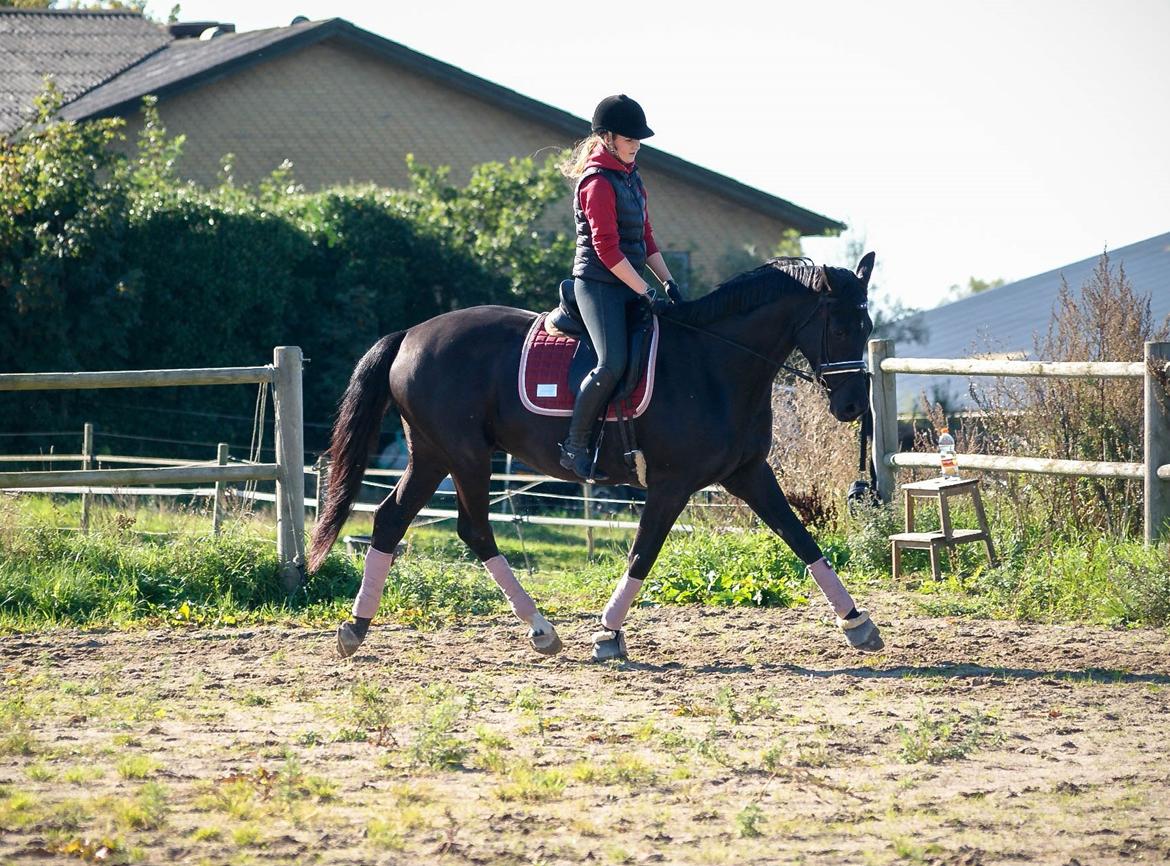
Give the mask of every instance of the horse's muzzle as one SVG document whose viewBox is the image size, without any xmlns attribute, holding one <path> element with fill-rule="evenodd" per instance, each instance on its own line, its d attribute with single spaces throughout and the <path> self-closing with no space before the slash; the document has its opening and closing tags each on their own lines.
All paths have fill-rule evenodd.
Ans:
<svg viewBox="0 0 1170 866">
<path fill-rule="evenodd" d="M 829 380 L 829 406 L 831 414 L 840 422 L 849 422 L 855 420 L 865 413 L 869 407 L 869 377 L 864 368 L 860 369 L 855 367 L 850 370 L 842 370 L 840 381 L 835 383 Z"/>
</svg>

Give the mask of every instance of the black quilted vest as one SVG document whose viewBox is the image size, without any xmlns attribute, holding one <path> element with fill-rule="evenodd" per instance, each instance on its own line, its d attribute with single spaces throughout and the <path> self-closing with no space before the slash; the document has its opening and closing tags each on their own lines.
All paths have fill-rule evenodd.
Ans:
<svg viewBox="0 0 1170 866">
<path fill-rule="evenodd" d="M 600 173 L 613 186 L 616 198 L 616 211 L 620 250 L 640 275 L 647 259 L 644 235 L 645 191 L 637 169 L 630 172 L 619 171 L 593 166 L 585 171 L 578 181 L 574 194 L 574 211 L 576 230 L 576 248 L 572 273 L 574 277 L 616 283 L 621 282 L 603 263 L 594 249 L 589 225 L 580 202 L 580 185 L 588 178 Z"/>
</svg>

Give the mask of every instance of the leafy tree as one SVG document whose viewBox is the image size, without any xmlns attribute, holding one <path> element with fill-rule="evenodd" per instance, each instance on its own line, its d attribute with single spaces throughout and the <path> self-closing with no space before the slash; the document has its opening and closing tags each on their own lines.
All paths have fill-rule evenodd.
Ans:
<svg viewBox="0 0 1170 866">
<path fill-rule="evenodd" d="M 117 254 L 127 227 L 128 199 L 124 161 L 108 146 L 121 137 L 122 120 L 106 119 L 80 125 L 50 122 L 62 99 L 52 84 L 36 99 L 35 132 L 13 143 L 0 139 L 0 298 L 6 313 L 0 323 L 0 367 L 7 369 L 76 368 L 87 355 L 99 354 L 116 359 L 126 357 L 125 325 L 109 330 L 99 326 L 114 317 L 127 324 L 136 317 L 136 304 Z"/>
<path fill-rule="evenodd" d="M 553 287 L 571 257 L 571 244 L 564 234 L 535 228 L 548 203 L 563 197 L 563 183 L 550 167 L 523 160 L 479 166 L 466 188 L 450 185 L 445 169 L 411 165 L 413 188 L 399 191 L 363 186 L 308 193 L 295 182 L 291 165 L 282 165 L 254 188 L 235 185 L 230 154 L 218 185 L 206 189 L 179 177 L 183 138 L 167 136 L 152 100 L 144 102 L 144 126 L 129 156 L 109 146 L 122 138 L 122 121 L 53 122 L 60 96 L 50 88 L 39 101 L 36 121 L 19 140 L 0 141 L 0 369 L 25 371 L 242 365 L 262 363 L 279 343 L 300 345 L 312 361 L 304 379 L 310 450 L 321 447 L 317 425 L 327 422 L 355 361 L 379 336 L 462 306 L 484 303 L 551 303 Z M 104 429 L 174 440 L 231 439 L 223 418 L 248 412 L 256 390 L 235 386 L 199 391 L 198 411 L 191 411 L 190 389 L 155 389 L 147 400 L 140 392 L 62 392 L 52 400 L 0 394 L 0 417 L 7 429 L 79 429 L 83 420 Z M 246 417 L 233 439 L 247 443 L 251 425 Z"/>
<path fill-rule="evenodd" d="M 412 185 L 409 190 L 391 194 L 388 200 L 397 211 L 447 246 L 476 258 L 487 268 L 507 278 L 513 303 L 547 303 L 571 260 L 574 240 L 565 231 L 541 231 L 536 227 L 550 205 L 563 199 L 567 188 L 556 164 L 563 160 L 563 154 L 550 155 L 540 167 L 530 158 L 511 158 L 508 163 L 490 162 L 476 166 L 467 185 L 461 189 L 448 183 L 449 168 L 423 166 L 410 154 L 406 157 Z"/>
</svg>

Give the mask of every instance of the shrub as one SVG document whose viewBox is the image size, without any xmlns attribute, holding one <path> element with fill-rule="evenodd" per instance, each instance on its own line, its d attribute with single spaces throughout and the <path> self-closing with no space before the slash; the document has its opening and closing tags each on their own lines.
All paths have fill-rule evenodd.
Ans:
<svg viewBox="0 0 1170 866">
<path fill-rule="evenodd" d="M 858 422 L 843 425 L 831 416 L 821 387 L 793 378 L 790 384 L 776 386 L 773 393 L 772 447 L 769 460 L 794 510 L 807 526 L 828 527 L 838 515 L 850 483 L 857 477 L 858 451 Z"/>
<path fill-rule="evenodd" d="M 971 388 L 980 415 L 970 434 L 971 445 L 983 452 L 1035 455 L 1049 458 L 1140 463 L 1143 459 L 1142 433 L 1143 423 L 1142 382 L 1133 380 L 1035 378 L 992 381 L 990 385 Z M 1153 322 L 1149 297 L 1137 297 L 1122 266 L 1112 267 L 1107 252 L 1099 258 L 1095 271 L 1076 294 L 1064 283 L 1046 334 L 1035 341 L 1034 356 L 1054 361 L 1141 361 L 1145 341 L 1165 340 L 1170 333 L 1170 323 Z M 1142 482 L 1110 478 L 1042 477 L 1024 480 L 1012 477 L 1003 482 L 1016 502 L 1019 518 L 1035 510 L 1048 525 L 1071 537 L 1096 528 L 1120 538 L 1138 533 L 1142 517 Z"/>
<path fill-rule="evenodd" d="M 305 375 L 305 410 L 309 450 L 314 450 L 356 360 L 379 337 L 452 309 L 482 303 L 551 304 L 557 277 L 572 258 L 566 233 L 534 229 L 547 207 L 566 191 L 551 158 L 542 166 L 529 159 L 479 165 L 465 188 L 448 184 L 445 170 L 410 163 L 411 188 L 395 191 L 369 186 L 308 192 L 297 185 L 287 163 L 254 188 L 235 186 L 229 154 L 219 186 L 207 189 L 179 179 L 183 139 L 167 137 L 151 99 L 144 106 L 144 127 L 129 157 L 112 147 L 123 138 L 123 121 L 52 122 L 60 97 L 51 90 L 40 99 L 38 124 L 19 139 L 0 140 L 0 367 L 26 371 L 250 365 L 267 362 L 274 345 L 299 345 L 313 362 Z M 104 430 L 192 442 L 248 438 L 252 387 L 233 386 L 200 391 L 198 412 L 190 411 L 191 389 L 154 389 L 150 401 L 114 392 L 60 392 L 31 401 L 24 395 L 0 395 L 0 411 L 12 430 L 79 429 L 85 420 Z M 132 431 L 125 428 L 128 403 L 135 409 Z"/>
<path fill-rule="evenodd" d="M 643 593 L 644 600 L 662 603 L 687 603 L 758 606 L 790 606 L 805 602 L 807 581 L 804 565 L 778 536 L 765 530 L 739 533 L 698 532 L 671 536 L 647 580 Z M 823 545 L 831 561 L 843 561 L 847 557 L 839 545 Z"/>
</svg>

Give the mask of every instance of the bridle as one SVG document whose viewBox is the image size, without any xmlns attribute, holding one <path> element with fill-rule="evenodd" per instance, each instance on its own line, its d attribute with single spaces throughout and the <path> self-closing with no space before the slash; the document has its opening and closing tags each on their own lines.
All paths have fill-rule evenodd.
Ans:
<svg viewBox="0 0 1170 866">
<path fill-rule="evenodd" d="M 824 293 L 819 299 L 817 305 L 802 325 L 794 331 L 794 335 L 802 332 L 817 315 L 823 313 L 824 322 L 821 331 L 820 347 L 816 361 L 808 359 L 812 371 L 811 375 L 785 364 L 780 366 L 804 380 L 818 384 L 827 393 L 831 394 L 833 389 L 827 377 L 838 376 L 847 376 L 859 373 L 865 375 L 868 383 L 868 365 L 865 358 L 843 361 L 832 362 L 825 360 L 828 356 L 829 312 L 830 304 L 845 303 Z M 856 309 L 863 310 L 868 309 L 868 303 L 864 302 L 856 305 Z"/>
</svg>

